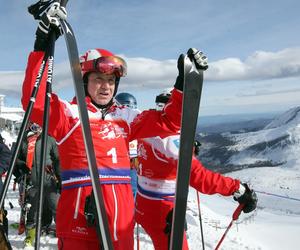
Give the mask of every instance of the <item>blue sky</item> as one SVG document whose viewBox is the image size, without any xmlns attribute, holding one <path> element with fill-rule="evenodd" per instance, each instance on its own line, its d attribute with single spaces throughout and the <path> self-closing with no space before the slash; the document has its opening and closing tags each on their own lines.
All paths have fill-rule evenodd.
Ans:
<svg viewBox="0 0 300 250">
<path fill-rule="evenodd" d="M 141 109 L 154 107 L 155 95 L 165 88 L 172 86 L 177 75 L 176 64 L 178 56 L 189 48 L 194 47 L 201 49 L 208 56 L 210 67 L 205 73 L 205 79 L 200 114 L 206 115 L 282 111 L 300 104 L 300 34 L 299 30 L 300 20 L 299 10 L 300 4 L 298 0 L 273 1 L 259 0 L 247 1 L 229 0 L 225 1 L 213 0 L 208 1 L 200 0 L 159 0 L 129 0 L 125 1 L 117 0 L 69 0 L 68 8 L 68 19 L 75 32 L 80 54 L 91 48 L 105 48 L 124 57 L 128 63 L 128 76 L 121 80 L 120 91 L 130 92 L 136 96 Z M 1 34 L 0 45 L 0 94 L 6 94 L 6 105 L 19 105 L 21 86 L 28 53 L 32 50 L 37 22 L 27 13 L 27 7 L 36 1 L 9 0 L 2 3 L 0 13 L 0 30 Z M 74 93 L 64 39 L 60 37 L 56 44 L 54 90 L 61 98 L 71 99 Z"/>
</svg>

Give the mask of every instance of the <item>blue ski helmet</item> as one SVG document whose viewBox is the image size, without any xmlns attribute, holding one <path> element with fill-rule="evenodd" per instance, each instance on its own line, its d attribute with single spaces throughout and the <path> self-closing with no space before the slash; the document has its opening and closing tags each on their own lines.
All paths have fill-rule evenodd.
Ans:
<svg viewBox="0 0 300 250">
<path fill-rule="evenodd" d="M 115 100 L 120 104 L 131 108 L 136 109 L 137 107 L 137 103 L 136 99 L 132 94 L 124 92 L 120 93 L 115 96 Z"/>
</svg>

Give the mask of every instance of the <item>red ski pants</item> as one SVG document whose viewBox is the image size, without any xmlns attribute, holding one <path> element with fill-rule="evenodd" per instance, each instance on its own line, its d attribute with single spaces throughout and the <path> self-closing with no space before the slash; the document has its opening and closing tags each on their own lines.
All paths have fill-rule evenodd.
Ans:
<svg viewBox="0 0 300 250">
<path fill-rule="evenodd" d="M 141 225 L 150 237 L 156 250 L 168 250 L 168 235 L 164 231 L 166 224 L 166 218 L 168 214 L 173 207 L 173 202 L 160 200 L 152 200 L 145 198 L 138 194 L 137 193 L 136 202 L 136 212 L 135 216 L 136 218 L 136 222 Z M 186 238 L 186 234 L 184 234 L 183 245 L 182 250 L 188 250 L 188 243 Z"/>
</svg>

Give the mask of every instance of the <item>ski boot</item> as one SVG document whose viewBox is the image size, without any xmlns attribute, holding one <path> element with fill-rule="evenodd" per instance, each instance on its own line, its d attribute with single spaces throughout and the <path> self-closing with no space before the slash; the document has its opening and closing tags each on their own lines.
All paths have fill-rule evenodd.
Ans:
<svg viewBox="0 0 300 250">
<path fill-rule="evenodd" d="M 30 228 L 26 229 L 26 237 L 24 241 L 24 247 L 32 247 L 34 243 L 36 230 L 34 229 L 36 228 Z"/>
</svg>

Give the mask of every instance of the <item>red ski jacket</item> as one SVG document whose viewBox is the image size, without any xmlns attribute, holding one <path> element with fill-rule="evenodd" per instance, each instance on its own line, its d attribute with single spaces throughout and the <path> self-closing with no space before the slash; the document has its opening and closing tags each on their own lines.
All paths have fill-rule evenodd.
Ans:
<svg viewBox="0 0 300 250">
<path fill-rule="evenodd" d="M 174 199 L 176 183 L 177 166 L 180 134 L 176 134 L 165 137 L 155 137 L 142 139 L 138 141 L 138 159 L 139 163 L 138 174 L 138 194 L 139 194 L 149 199 L 158 200 L 170 200 Z M 239 187 L 240 181 L 229 177 L 225 177 L 215 172 L 209 170 L 204 167 L 200 161 L 193 156 L 191 170 L 190 185 L 199 191 L 205 194 L 213 194 L 217 193 L 223 195 L 232 195 Z"/>
<path fill-rule="evenodd" d="M 174 207 L 174 200 L 176 185 L 176 180 L 180 134 L 173 134 L 165 137 L 155 137 L 138 140 L 138 180 L 136 202 L 136 215 L 135 213 L 136 222 L 141 225 L 151 238 L 155 249 L 168 250 L 168 236 L 164 231 L 166 224 L 166 218 L 171 209 Z M 239 189 L 240 181 L 229 177 L 225 177 L 219 174 L 206 169 L 194 156 L 192 161 L 190 181 L 190 185 L 199 191 L 205 194 L 213 194 L 218 193 L 222 195 L 232 195 L 235 191 Z M 187 239 L 184 234 L 183 249 L 188 249 Z M 152 222 L 155 217 L 155 223 Z"/>
<path fill-rule="evenodd" d="M 179 90 L 174 90 L 170 101 L 163 111 L 148 110 L 141 113 L 137 110 L 112 105 L 105 115 L 102 110 L 93 105 L 89 97 L 85 99 L 87 106 L 93 142 L 100 179 L 102 186 L 112 239 L 116 241 L 133 236 L 133 223 L 134 203 L 130 183 L 129 142 L 135 139 L 159 135 L 164 136 L 170 133 L 176 133 L 180 128 L 182 94 Z M 60 158 L 63 189 L 57 210 L 57 233 L 59 237 L 68 237 L 97 240 L 95 228 L 88 228 L 84 215 L 84 207 L 85 197 L 91 193 L 91 182 L 90 178 L 76 99 L 71 102 L 63 101 L 55 94 L 51 93 L 50 109 L 49 134 L 57 140 Z M 28 105 L 32 90 L 36 80 L 44 54 L 43 52 L 32 52 L 29 57 L 23 87 L 22 105 L 25 110 Z M 41 125 L 43 120 L 46 74 L 44 73 L 30 120 Z"/>
</svg>

